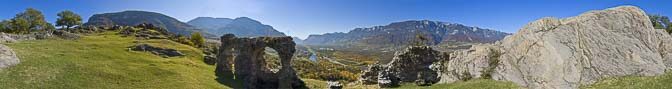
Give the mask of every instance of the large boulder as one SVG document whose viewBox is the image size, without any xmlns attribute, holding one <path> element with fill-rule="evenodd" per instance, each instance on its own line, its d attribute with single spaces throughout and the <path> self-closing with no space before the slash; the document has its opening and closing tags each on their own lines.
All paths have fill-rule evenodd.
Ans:
<svg viewBox="0 0 672 89">
<path fill-rule="evenodd" d="M 3 45 L 0 45 L 0 69 L 6 68 L 17 64 L 21 62 L 20 61 L 19 58 L 18 58 L 13 50 L 7 46 Z"/>
<path fill-rule="evenodd" d="M 575 89 L 582 85 L 591 84 L 603 78 L 623 76 L 653 76 L 663 74 L 672 64 L 672 37 L 661 30 L 655 30 L 644 12 L 639 8 L 632 6 L 621 6 L 604 10 L 590 11 L 577 16 L 564 19 L 544 18 L 530 23 L 521 29 L 516 34 L 507 37 L 494 45 L 476 46 L 469 50 L 457 53 L 456 58 L 437 64 L 442 64 L 442 76 L 451 76 L 455 78 L 442 78 L 442 81 L 451 82 L 459 79 L 459 75 L 466 74 L 477 77 L 485 77 L 481 75 L 489 75 L 491 79 L 511 81 L 521 86 L 536 89 Z M 489 55 L 487 58 L 482 55 Z"/>
<path fill-rule="evenodd" d="M 474 45 L 470 49 L 461 51 L 457 51 L 450 54 L 450 60 L 445 60 L 437 62 L 431 67 L 440 72 L 440 79 L 439 83 L 448 83 L 457 81 L 468 80 L 475 78 L 489 77 L 494 69 L 494 67 L 490 67 L 490 65 L 496 65 L 498 56 L 498 49 L 491 45 L 487 44 L 480 44 Z"/>
<path fill-rule="evenodd" d="M 204 61 L 203 59 L 204 63 L 205 63 L 209 65 L 215 65 L 217 61 L 217 60 L 216 56 L 212 55 L 206 55 L 202 57 L 204 57 Z"/>
<path fill-rule="evenodd" d="M 150 53 L 164 57 L 171 57 L 182 56 L 186 55 L 174 49 L 164 48 L 156 47 L 146 44 L 138 44 L 140 45 L 131 46 L 130 49 L 134 51 L 141 51 L 150 52 Z"/>
<path fill-rule="evenodd" d="M 374 65 L 370 65 L 369 64 L 368 69 L 364 70 L 363 71 L 359 79 L 360 79 L 360 81 L 364 84 L 377 84 L 378 82 L 378 74 L 382 71 L 384 70 L 383 66 L 379 64 L 372 64 Z"/>
<path fill-rule="evenodd" d="M 437 51 L 427 46 L 419 46 L 417 47 L 408 47 L 405 51 L 397 52 L 394 57 L 392 61 L 386 65 L 388 71 L 392 72 L 392 74 L 402 82 L 430 81 L 430 85 L 434 83 L 438 82 L 438 79 L 431 79 L 427 80 L 426 81 L 427 77 L 432 77 L 436 78 L 436 74 L 431 74 L 437 71 L 430 69 L 430 65 L 437 61 L 447 59 L 448 56 L 442 52 Z M 417 77 L 421 75 L 421 78 Z"/>
<path fill-rule="evenodd" d="M 380 87 L 393 87 L 398 86 L 401 82 L 415 83 L 422 86 L 431 85 L 438 82 L 440 80 L 437 71 L 429 67 L 435 62 L 447 59 L 448 55 L 442 52 L 436 51 L 431 48 L 427 46 L 414 46 L 406 49 L 406 50 L 395 53 L 393 60 L 389 63 L 385 65 L 373 65 L 369 67 L 369 70 L 365 70 L 361 77 L 361 81 L 366 84 L 371 84 L 374 80 L 378 83 Z"/>
<path fill-rule="evenodd" d="M 330 89 L 342 89 L 343 87 L 343 85 L 338 81 L 327 81 L 327 88 Z"/>
<path fill-rule="evenodd" d="M 55 30 L 54 32 L 53 30 L 53 35 L 55 35 L 64 39 L 75 40 L 81 38 L 80 35 L 72 33 L 62 30 Z"/>
</svg>

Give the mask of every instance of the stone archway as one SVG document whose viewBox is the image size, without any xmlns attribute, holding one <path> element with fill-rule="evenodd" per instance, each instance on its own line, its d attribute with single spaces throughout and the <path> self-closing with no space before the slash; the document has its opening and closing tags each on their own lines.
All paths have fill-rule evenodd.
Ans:
<svg viewBox="0 0 672 89">
<path fill-rule="evenodd" d="M 291 59 L 296 50 L 295 45 L 291 37 L 268 37 L 246 38 L 238 38 L 231 34 L 227 34 L 221 37 L 221 42 L 222 44 L 219 51 L 216 72 L 218 76 L 222 76 L 226 78 L 234 78 L 237 80 L 242 81 L 242 87 L 247 89 L 264 88 L 281 88 L 285 89 L 290 88 L 305 88 L 304 82 L 297 77 L 295 71 L 291 65 Z M 264 51 L 267 46 L 275 50 L 278 54 L 280 58 L 280 63 L 282 67 L 277 73 L 274 73 L 269 69 L 265 67 L 266 63 L 263 56 L 265 53 Z M 232 72 L 232 66 L 228 63 L 233 60 L 235 67 L 235 72 Z"/>
</svg>

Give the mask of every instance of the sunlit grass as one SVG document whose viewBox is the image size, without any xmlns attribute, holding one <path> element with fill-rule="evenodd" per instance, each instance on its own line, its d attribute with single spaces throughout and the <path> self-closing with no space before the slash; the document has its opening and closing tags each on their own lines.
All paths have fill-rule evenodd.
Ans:
<svg viewBox="0 0 672 89">
<path fill-rule="evenodd" d="M 7 89 L 19 88 L 22 89 L 43 89 L 47 88 L 51 89 L 55 88 L 60 89 L 77 89 L 81 88 L 90 89 L 108 89 L 112 88 L 117 89 L 140 88 L 165 89 L 209 89 L 224 88 L 228 87 L 218 83 L 215 79 L 214 70 L 214 66 L 208 65 L 202 63 L 202 54 L 200 50 L 189 46 L 180 44 L 166 40 L 151 40 L 134 42 L 134 38 L 127 38 L 118 36 L 111 32 L 96 35 L 86 36 L 79 40 L 65 40 L 57 39 L 24 41 L 16 43 L 5 44 L 13 49 L 21 60 L 20 64 L 0 71 L 0 88 Z M 128 51 L 128 47 L 139 43 L 148 43 L 155 46 L 177 49 L 188 56 L 180 57 L 165 58 L 146 52 Z"/>
<path fill-rule="evenodd" d="M 600 81 L 592 85 L 587 85 L 582 87 L 582 88 L 589 89 L 672 89 L 672 77 L 672 73 L 668 71 L 668 73 L 658 76 L 651 76 L 647 77 L 639 76 L 634 76 L 618 77 L 608 78 Z"/>
<path fill-rule="evenodd" d="M 519 86 L 512 82 L 503 81 L 499 81 L 487 79 L 476 79 L 474 80 L 470 80 L 462 82 L 449 83 L 445 84 L 435 84 L 431 86 L 417 86 L 414 84 L 405 84 L 399 87 L 396 88 L 399 89 L 521 89 Z"/>
</svg>

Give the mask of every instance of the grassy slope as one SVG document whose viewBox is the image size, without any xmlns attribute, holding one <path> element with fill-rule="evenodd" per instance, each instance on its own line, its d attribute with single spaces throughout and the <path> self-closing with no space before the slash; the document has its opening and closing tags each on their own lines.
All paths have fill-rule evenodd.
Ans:
<svg viewBox="0 0 672 89">
<path fill-rule="evenodd" d="M 471 80 L 463 82 L 459 82 L 446 84 L 435 84 L 431 86 L 417 86 L 414 84 L 405 84 L 399 87 L 396 88 L 401 89 L 517 89 L 521 88 L 519 87 L 515 84 L 512 82 L 499 81 L 487 79 L 474 79 L 476 80 Z"/>
<path fill-rule="evenodd" d="M 120 89 L 135 88 L 156 88 L 199 89 L 226 88 L 221 84 L 217 83 L 213 71 L 215 66 L 209 66 L 201 62 L 202 57 L 199 49 L 176 43 L 171 41 L 162 40 L 141 41 L 137 43 L 149 43 L 156 46 L 174 48 L 188 55 L 184 57 L 163 58 L 147 52 L 141 52 L 129 51 L 127 47 L 134 45 L 133 38 L 123 38 L 110 32 L 99 35 L 93 36 L 86 36 L 80 40 L 62 40 L 58 39 L 46 40 L 23 41 L 18 43 L 6 44 L 15 50 L 22 62 L 18 65 L 0 71 L 0 88 L 6 89 L 19 88 L 23 89 L 52 88 L 70 89 L 81 88 L 102 88 L 106 89 L 113 88 Z"/>
<path fill-rule="evenodd" d="M 639 76 L 635 76 L 617 77 L 605 79 L 598 82 L 592 85 L 587 86 L 583 86 L 582 88 L 589 89 L 672 89 L 672 77 L 672 73 L 669 72 L 665 74 L 658 76 L 643 77 Z"/>
</svg>

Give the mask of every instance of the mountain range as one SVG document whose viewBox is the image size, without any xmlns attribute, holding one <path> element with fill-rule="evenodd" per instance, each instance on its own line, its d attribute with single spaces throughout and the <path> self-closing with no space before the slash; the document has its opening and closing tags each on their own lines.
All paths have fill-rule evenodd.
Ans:
<svg viewBox="0 0 672 89">
<path fill-rule="evenodd" d="M 397 22 L 382 26 L 376 26 L 368 28 L 357 28 L 346 33 L 337 32 L 335 33 L 328 33 L 320 35 L 311 35 L 302 43 L 309 45 L 367 45 L 388 46 L 397 47 L 419 43 L 429 45 L 435 45 L 444 43 L 455 42 L 484 43 L 491 43 L 502 39 L 511 33 L 502 32 L 478 27 L 466 26 L 461 24 L 444 22 L 425 20 L 411 20 L 409 21 Z"/>
<path fill-rule="evenodd" d="M 475 43 L 491 43 L 502 39 L 511 33 L 500 32 L 493 30 L 453 23 L 425 20 L 409 20 L 411 21 L 396 22 L 383 26 L 377 26 L 366 28 L 357 28 L 346 33 L 336 32 L 338 33 L 328 33 L 320 35 L 310 35 L 306 40 L 296 40 L 297 43 L 301 43 L 309 45 L 353 45 L 379 47 L 401 47 L 412 44 L 419 44 L 436 45 L 444 43 L 460 42 Z M 144 23 L 148 23 L 165 28 L 169 31 L 177 34 L 188 35 L 194 32 L 202 32 L 206 37 L 215 38 L 224 34 L 231 33 L 241 37 L 247 37 L 270 36 L 276 37 L 281 36 L 288 36 L 283 33 L 278 31 L 271 26 L 262 23 L 256 20 L 246 17 L 239 17 L 234 19 L 226 18 L 202 17 L 198 17 L 185 23 L 174 18 L 160 13 L 144 11 L 122 11 L 122 12 L 95 14 L 83 25 L 105 26 L 110 27 L 116 25 L 132 26 Z"/>
<path fill-rule="evenodd" d="M 260 22 L 256 20 L 246 17 L 241 17 L 233 19 L 227 18 L 200 17 L 194 19 L 187 22 L 187 23 L 191 25 L 199 28 L 208 33 L 216 35 L 221 35 L 229 33 L 235 34 L 236 36 L 243 37 L 247 37 L 270 36 L 277 37 L 280 36 L 287 36 L 283 33 L 278 31 L 272 27 L 273 26 L 263 24 Z"/>
</svg>

